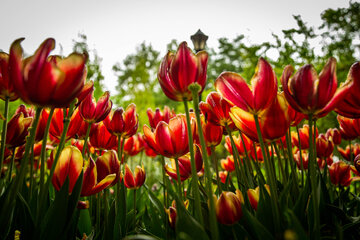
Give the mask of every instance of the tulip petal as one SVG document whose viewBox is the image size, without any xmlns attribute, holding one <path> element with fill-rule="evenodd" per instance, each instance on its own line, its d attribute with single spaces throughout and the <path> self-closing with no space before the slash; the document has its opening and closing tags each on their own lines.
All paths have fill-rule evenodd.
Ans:
<svg viewBox="0 0 360 240">
<path fill-rule="evenodd" d="M 111 185 L 114 180 L 115 180 L 116 176 L 116 174 L 111 174 L 109 175 L 108 175 L 103 179 L 91 190 L 89 195 L 92 195 L 97 193 L 101 191 Z"/>
</svg>

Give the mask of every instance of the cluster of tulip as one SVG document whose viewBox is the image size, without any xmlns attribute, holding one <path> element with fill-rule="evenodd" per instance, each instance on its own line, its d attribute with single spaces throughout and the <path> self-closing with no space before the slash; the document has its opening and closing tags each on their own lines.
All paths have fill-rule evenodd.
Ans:
<svg viewBox="0 0 360 240">
<path fill-rule="evenodd" d="M 284 216 L 281 210 L 279 181 L 282 185 L 291 184 L 291 191 L 298 195 L 309 181 L 313 218 L 310 236 L 316 239 L 320 237 L 320 216 L 317 189 L 320 179 L 328 176 L 335 187 L 346 187 L 360 178 L 360 145 L 350 143 L 360 135 L 360 62 L 351 66 L 347 81 L 338 87 L 336 75 L 336 60 L 330 57 L 319 76 L 311 65 L 304 65 L 294 75 L 292 66 L 285 67 L 281 80 L 283 92 L 278 92 L 278 80 L 270 64 L 265 59 L 260 58 L 250 86 L 238 73 L 224 72 L 215 81 L 216 92 L 209 93 L 205 102 L 199 102 L 199 95 L 205 88 L 208 54 L 204 51 L 195 54 L 182 42 L 176 53 L 169 52 L 161 63 L 158 74 L 159 83 L 166 96 L 172 100 L 184 103 L 185 114 L 176 113 L 168 108 L 147 111 L 150 126 L 143 125 L 143 134 L 137 133 L 139 122 L 135 104 L 113 110 L 109 92 L 104 93 L 97 102 L 93 96 L 94 89 L 92 81 L 86 82 L 86 58 L 84 54 L 73 53 L 65 58 L 49 55 L 55 44 L 53 39 L 46 39 L 32 56 L 24 58 L 20 39 L 12 43 L 9 54 L 0 53 L 0 98 L 6 102 L 1 139 L 0 160 L 1 179 L 0 194 L 8 194 L 1 207 L 3 215 L 0 224 L 5 224 L 5 219 L 12 216 L 22 183 L 27 181 L 30 194 L 36 189 L 37 213 L 36 219 L 41 219 L 46 211 L 44 205 L 48 200 L 50 182 L 58 193 L 66 186 L 69 196 L 78 190 L 77 205 L 79 209 L 89 208 L 89 204 L 82 202 L 94 194 L 98 201 L 102 193 L 106 200 L 108 192 L 113 192 L 116 216 L 126 214 L 126 203 L 120 206 L 127 195 L 126 188 L 134 190 L 134 227 L 136 227 L 136 192 L 145 182 L 145 166 L 136 166 L 133 174 L 126 162 L 128 157 L 137 155 L 143 150 L 148 158 L 160 159 L 162 169 L 163 207 L 168 216 L 163 224 L 168 235 L 170 228 L 180 232 L 177 223 L 178 219 L 184 217 L 190 204 L 194 218 L 203 230 L 207 225 L 213 239 L 219 239 L 219 224 L 234 226 L 244 215 L 255 214 L 261 206 L 261 199 L 268 199 L 275 235 L 284 231 L 282 224 Z M 334 110 L 338 115 L 339 129 L 330 129 L 325 133 L 317 134 L 316 121 Z M 9 102 L 18 99 L 36 108 L 20 105 L 11 119 L 7 120 Z M 221 144 L 225 134 L 225 147 L 230 155 L 218 162 L 216 147 Z M 342 140 L 350 140 L 345 150 L 339 146 Z M 101 232 L 99 212 L 97 216 L 97 230 Z M 193 101 L 193 109 L 189 110 L 188 101 Z M 304 119 L 308 119 L 308 125 L 301 125 Z M 204 217 L 204 209 L 209 217 L 208 222 Z"/>
</svg>

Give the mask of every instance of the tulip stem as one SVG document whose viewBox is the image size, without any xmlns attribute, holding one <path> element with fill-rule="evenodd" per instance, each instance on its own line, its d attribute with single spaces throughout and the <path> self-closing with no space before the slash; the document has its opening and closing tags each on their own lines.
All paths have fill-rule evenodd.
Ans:
<svg viewBox="0 0 360 240">
<path fill-rule="evenodd" d="M 134 215 L 134 221 L 133 219 L 134 223 L 133 221 L 134 225 L 134 232 L 136 232 L 136 187 L 134 190 L 134 201 L 133 199 L 134 203 L 133 205 Z"/>
<path fill-rule="evenodd" d="M 92 122 L 90 122 L 89 121 L 87 130 L 86 135 L 84 141 L 83 149 L 82 150 L 82 155 L 84 159 L 85 157 L 87 146 L 88 139 L 89 137 L 92 124 Z"/>
<path fill-rule="evenodd" d="M 302 155 L 302 151 L 300 138 L 300 134 L 298 124 L 296 127 L 298 139 L 298 144 L 300 160 L 301 172 L 301 185 L 303 189 L 304 187 L 304 168 Z"/>
<path fill-rule="evenodd" d="M 8 171 L 8 183 L 10 183 L 12 174 L 13 167 L 16 153 L 16 151 L 15 153 L 16 147 L 13 148 L 13 153 L 11 158 L 10 167 Z"/>
<path fill-rule="evenodd" d="M 184 104 L 187 123 L 187 127 L 189 144 L 189 149 L 191 161 L 191 169 L 192 179 L 193 187 L 192 185 L 193 191 L 194 199 L 195 219 L 201 224 L 199 225 L 203 225 L 203 219 L 201 210 L 200 195 L 199 187 L 198 183 L 199 181 L 197 173 L 196 165 L 195 161 L 194 152 L 193 140 L 191 124 L 189 112 L 188 102 L 184 99 Z"/>
<path fill-rule="evenodd" d="M 289 158 L 288 160 L 290 161 L 291 173 L 294 184 L 295 195 L 297 196 L 299 193 L 298 178 L 296 170 L 295 162 L 293 156 L 291 143 L 290 134 L 290 127 L 289 129 L 286 133 L 286 141 Z"/>
<path fill-rule="evenodd" d="M 4 117 L 2 130 L 1 139 L 0 157 L 0 173 L 2 170 L 4 158 L 5 148 L 6 143 L 7 127 L 7 123 L 9 107 L 9 97 L 6 97 L 5 100 L 4 113 Z"/>
<path fill-rule="evenodd" d="M 47 139 L 49 131 L 50 125 L 55 108 L 51 108 L 51 110 L 50 110 L 46 125 L 44 132 L 42 143 L 41 152 L 41 157 L 40 168 L 41 166 L 40 173 L 40 188 L 42 188 L 44 183 L 45 175 L 45 167 L 46 151 Z"/>
<path fill-rule="evenodd" d="M 314 217 L 313 235 L 312 238 L 315 239 L 320 239 L 320 215 L 318 206 L 319 206 L 318 202 L 317 189 L 317 178 L 315 170 L 316 170 L 316 156 L 314 156 L 314 148 L 316 148 L 316 145 L 314 145 L 313 138 L 313 118 L 312 114 L 308 114 L 309 130 L 309 159 L 308 168 L 310 179 L 312 194 L 312 198 Z M 315 133 L 314 131 L 314 135 L 316 135 Z"/>
<path fill-rule="evenodd" d="M 14 202 L 16 201 L 16 197 L 19 190 L 20 185 L 23 183 L 27 168 L 29 155 L 31 148 L 33 148 L 33 144 L 35 137 L 36 131 L 36 127 L 39 121 L 41 111 L 40 107 L 36 109 L 35 117 L 32 123 L 32 125 L 29 131 L 30 131 L 30 135 L 28 135 L 25 148 L 24 156 L 21 161 L 19 174 L 16 176 L 15 181 L 10 190 L 10 192 L 3 205 L 1 210 L 2 218 L 0 218 L 6 220 L 10 219 L 10 216 L 14 208 Z M 0 226 L 6 226 L 9 224 L 4 222 L 0 222 Z"/>
<path fill-rule="evenodd" d="M 182 198 L 183 200 L 182 195 L 181 184 L 181 180 L 179 166 L 179 162 L 178 158 L 175 158 L 176 167 L 177 177 L 178 193 L 180 200 L 183 201 Z"/>
<path fill-rule="evenodd" d="M 215 146 L 211 146 L 211 155 L 210 157 L 212 158 L 212 162 L 213 162 L 215 166 L 216 176 L 218 188 L 218 194 L 219 196 L 222 192 L 221 182 L 219 176 L 218 159 L 216 156 L 215 151 Z"/>
<path fill-rule="evenodd" d="M 267 180 L 270 186 L 271 200 L 272 205 L 274 222 L 275 226 L 275 230 L 276 234 L 280 233 L 281 226 L 280 219 L 280 213 L 278 203 L 278 197 L 277 193 L 276 180 L 273 175 L 273 173 L 269 160 L 270 160 L 267 156 L 268 152 L 265 149 L 264 141 L 263 140 L 259 122 L 258 117 L 258 115 L 254 114 L 254 118 L 260 145 L 262 153 L 264 159 L 266 175 L 267 175 Z"/>
<path fill-rule="evenodd" d="M 163 183 L 163 196 L 164 208 L 166 209 L 168 205 L 168 199 L 166 191 L 167 191 L 166 177 L 165 168 L 164 169 L 165 164 L 165 160 L 163 156 L 160 156 L 161 163 L 162 167 Z M 166 229 L 166 235 L 167 237 L 169 232 L 168 229 L 168 221 L 166 217 L 164 219 L 164 225 Z"/>
<path fill-rule="evenodd" d="M 245 160 L 247 169 L 249 176 L 249 177 L 251 181 L 249 181 L 250 185 L 250 188 L 254 188 L 254 178 L 253 171 L 249 157 L 244 140 L 244 138 L 242 133 L 239 129 L 239 134 L 241 139 L 244 150 L 245 156 Z"/>
<path fill-rule="evenodd" d="M 280 170 L 282 177 L 283 183 L 287 182 L 285 180 L 286 178 L 283 166 L 281 162 L 281 155 L 279 150 L 275 142 L 272 143 L 272 144 L 275 150 L 275 152 L 278 158 L 278 165 L 280 166 L 278 166 Z"/>
<path fill-rule="evenodd" d="M 198 133 L 201 145 L 203 159 L 204 161 L 204 166 L 205 174 L 207 178 L 206 185 L 208 193 L 208 197 L 210 202 L 210 223 L 211 235 L 212 239 L 216 239 L 215 240 L 219 238 L 218 233 L 218 227 L 216 218 L 215 205 L 214 198 L 212 197 L 213 195 L 210 167 L 207 154 L 205 141 L 201 125 L 200 112 L 198 107 L 199 103 L 198 95 L 201 89 L 200 85 L 196 83 L 192 84 L 190 84 L 189 89 L 192 93 L 193 103 L 195 115 L 196 117 Z"/>
<path fill-rule="evenodd" d="M 39 222 L 43 216 L 41 216 L 42 212 L 43 211 L 41 211 L 45 204 L 46 196 L 48 193 L 51 181 L 58 161 L 65 144 L 66 140 L 66 135 L 69 127 L 70 121 L 70 119 L 73 113 L 75 104 L 75 100 L 70 104 L 68 113 L 64 118 L 63 131 L 60 140 L 53 163 L 52 164 L 49 175 L 45 184 L 40 188 L 40 192 L 38 200 L 38 209 L 36 218 L 36 222 L 39 223 Z M 66 112 L 66 109 L 64 109 L 64 112 Z"/>
<path fill-rule="evenodd" d="M 241 165 L 241 162 L 240 157 L 238 152 L 230 130 L 228 126 L 226 125 L 225 127 L 231 142 L 231 146 L 233 154 L 234 159 L 234 163 L 237 180 L 238 185 L 238 189 L 243 189 L 243 188 L 241 184 L 241 180 L 243 180 L 246 189 L 248 189 L 248 185 L 245 173 Z"/>
</svg>

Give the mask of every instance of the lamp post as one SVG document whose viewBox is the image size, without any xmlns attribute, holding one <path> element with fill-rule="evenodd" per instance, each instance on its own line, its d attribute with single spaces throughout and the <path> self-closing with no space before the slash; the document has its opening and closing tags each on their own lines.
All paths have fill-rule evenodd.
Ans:
<svg viewBox="0 0 360 240">
<path fill-rule="evenodd" d="M 207 38 L 208 40 L 208 36 L 206 35 L 199 29 L 195 34 L 191 36 L 191 40 L 192 40 L 194 47 L 194 51 L 195 49 L 196 53 L 205 49 Z"/>
<path fill-rule="evenodd" d="M 190 37 L 193 43 L 195 52 L 198 53 L 200 51 L 205 50 L 206 42 L 208 38 L 208 36 L 206 35 L 199 29 L 195 34 Z M 201 94 L 199 94 L 199 102 L 201 102 Z"/>
</svg>

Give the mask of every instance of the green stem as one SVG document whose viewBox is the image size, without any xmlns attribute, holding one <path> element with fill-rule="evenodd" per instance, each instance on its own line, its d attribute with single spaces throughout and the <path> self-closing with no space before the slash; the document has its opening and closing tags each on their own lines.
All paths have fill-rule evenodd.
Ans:
<svg viewBox="0 0 360 240">
<path fill-rule="evenodd" d="M 45 168 L 46 150 L 47 138 L 48 136 L 50 125 L 54 111 L 55 108 L 51 108 L 47 121 L 47 122 L 44 133 L 42 142 L 41 155 L 40 154 L 41 158 L 40 167 L 41 167 L 40 172 L 40 188 L 42 188 L 44 183 L 45 175 Z"/>
<path fill-rule="evenodd" d="M 160 156 L 161 163 L 162 167 L 163 183 L 163 196 L 164 208 L 166 209 L 168 206 L 168 199 L 166 191 L 167 191 L 166 177 L 165 166 L 165 160 L 163 156 Z M 166 229 L 166 237 L 169 232 L 168 218 L 164 218 L 164 225 Z"/>
<path fill-rule="evenodd" d="M 296 197 L 299 193 L 298 182 L 298 178 L 296 170 L 295 162 L 293 157 L 292 150 L 290 135 L 290 127 L 286 134 L 286 140 L 288 153 L 289 157 L 288 161 L 290 161 L 291 173 L 294 184 L 295 195 Z"/>
<path fill-rule="evenodd" d="M 134 211 L 134 231 L 136 231 L 136 189 L 134 189 L 134 203 L 133 207 Z"/>
<path fill-rule="evenodd" d="M 271 200 L 272 205 L 274 222 L 275 226 L 275 231 L 278 235 L 280 232 L 280 225 L 281 227 L 280 218 L 280 213 L 278 203 L 278 198 L 277 191 L 276 180 L 272 173 L 271 166 L 269 160 L 270 160 L 267 156 L 268 152 L 266 152 L 264 142 L 263 140 L 259 122 L 258 117 L 257 115 L 254 115 L 254 118 L 258 136 L 261 149 L 264 160 L 265 165 L 265 169 L 267 177 L 267 180 L 270 186 Z"/>
<path fill-rule="evenodd" d="M 50 170 L 50 172 L 46 182 L 40 190 L 40 195 L 38 201 L 38 213 L 36 217 L 37 219 L 37 223 L 41 220 L 42 216 L 40 216 L 42 212 L 43 211 L 41 211 L 45 204 L 47 194 L 48 194 L 49 189 L 55 169 L 56 166 L 62 151 L 65 145 L 66 139 L 66 135 L 69 127 L 70 121 L 70 119 L 73 113 L 75 104 L 74 100 L 70 105 L 69 110 L 67 115 L 63 115 L 66 117 L 64 119 L 63 130 L 58 147 L 56 151 L 56 154 Z M 64 109 L 64 112 L 66 112 L 66 109 Z"/>
<path fill-rule="evenodd" d="M 272 144 L 275 150 L 276 154 L 278 157 L 278 163 L 279 167 L 282 177 L 283 183 L 285 183 L 285 178 L 286 178 L 285 174 L 284 169 L 281 162 L 281 155 L 279 150 L 275 142 L 272 143 Z"/>
<path fill-rule="evenodd" d="M 312 194 L 312 199 L 314 215 L 314 224 L 313 229 L 314 233 L 313 239 L 320 239 L 320 215 L 318 206 L 318 197 L 316 192 L 317 188 L 317 176 L 315 170 L 316 172 L 316 156 L 314 156 L 314 147 L 316 147 L 316 145 L 314 145 L 313 138 L 313 118 L 312 114 L 308 114 L 309 130 L 309 159 L 308 168 L 310 179 Z"/>
<path fill-rule="evenodd" d="M 37 161 L 36 171 L 36 175 L 34 178 L 34 152 L 33 150 L 35 149 L 31 149 L 30 163 L 31 164 L 29 165 L 33 167 L 30 167 L 30 171 L 29 188 L 29 198 L 27 199 L 31 199 L 32 197 L 34 181 L 34 179 L 37 179 L 37 174 L 39 167 L 39 161 Z"/>
<path fill-rule="evenodd" d="M 100 193 L 98 193 L 96 194 L 97 198 L 96 201 L 97 199 L 96 206 L 97 204 L 96 209 L 96 227 L 98 230 L 99 233 L 101 228 L 100 225 L 101 219 L 100 214 L 101 216 L 101 202 Z"/>
<path fill-rule="evenodd" d="M 90 122 L 89 121 L 87 130 L 86 135 L 84 141 L 82 152 L 82 155 L 84 159 L 85 157 L 87 147 L 87 144 L 91 128 L 92 124 L 92 122 Z"/>
<path fill-rule="evenodd" d="M 9 97 L 6 97 L 5 100 L 4 113 L 4 117 L 2 130 L 1 139 L 0 157 L 0 173 L 2 170 L 4 158 L 5 148 L 6 143 L 7 127 L 8 114 L 9 108 Z"/>
<path fill-rule="evenodd" d="M 13 153 L 11 158 L 10 167 L 8 171 L 8 183 L 10 183 L 12 174 L 13 167 L 16 153 L 15 152 L 16 148 L 17 147 L 13 148 Z"/>
<path fill-rule="evenodd" d="M 211 146 L 211 156 L 210 156 L 212 159 L 213 164 L 214 162 L 215 168 L 217 181 L 218 189 L 218 194 L 220 195 L 222 193 L 221 180 L 220 182 L 219 172 L 218 163 L 218 159 L 215 154 L 215 146 Z"/>
<path fill-rule="evenodd" d="M 238 187 L 240 189 L 244 191 L 244 190 L 248 189 L 248 185 L 247 180 L 244 169 L 242 168 L 241 161 L 238 151 L 230 130 L 228 126 L 226 125 L 225 127 L 227 132 L 230 139 L 233 154 L 235 170 L 237 179 Z M 241 181 L 243 181 L 245 185 L 246 186 L 242 187 Z"/>
<path fill-rule="evenodd" d="M 195 159 L 193 143 L 193 139 L 190 120 L 189 109 L 188 104 L 186 100 L 184 100 L 184 104 L 187 123 L 187 127 L 189 143 L 189 147 L 191 162 L 191 168 L 192 180 L 193 186 L 192 186 L 194 198 L 195 219 L 202 225 L 203 225 L 203 219 L 201 210 L 200 195 L 199 187 L 198 183 L 199 181 L 197 173 Z"/>
<path fill-rule="evenodd" d="M 178 158 L 175 158 L 176 167 L 177 179 L 178 195 L 181 201 L 183 201 L 182 194 L 183 196 L 182 192 L 181 187 L 181 180 L 179 167 L 179 163 Z"/>
<path fill-rule="evenodd" d="M 301 185 L 303 189 L 304 186 L 304 169 L 302 156 L 302 152 L 300 137 L 299 127 L 297 125 L 296 127 L 298 139 L 298 145 L 300 157 L 301 171 Z"/>
<path fill-rule="evenodd" d="M 215 205 L 214 199 L 212 196 L 213 194 L 210 167 L 206 150 L 206 146 L 204 137 L 201 125 L 200 112 L 198 107 L 199 103 L 198 98 L 198 92 L 199 94 L 201 88 L 199 84 L 195 83 L 195 84 L 190 84 L 189 89 L 192 93 L 193 99 L 193 104 L 198 128 L 199 137 L 201 145 L 203 159 L 204 161 L 204 166 L 205 174 L 207 178 L 206 184 L 208 195 L 210 202 L 210 226 L 212 239 L 216 239 L 215 240 L 219 238 L 218 231 L 218 227 L 216 218 Z"/>
</svg>

